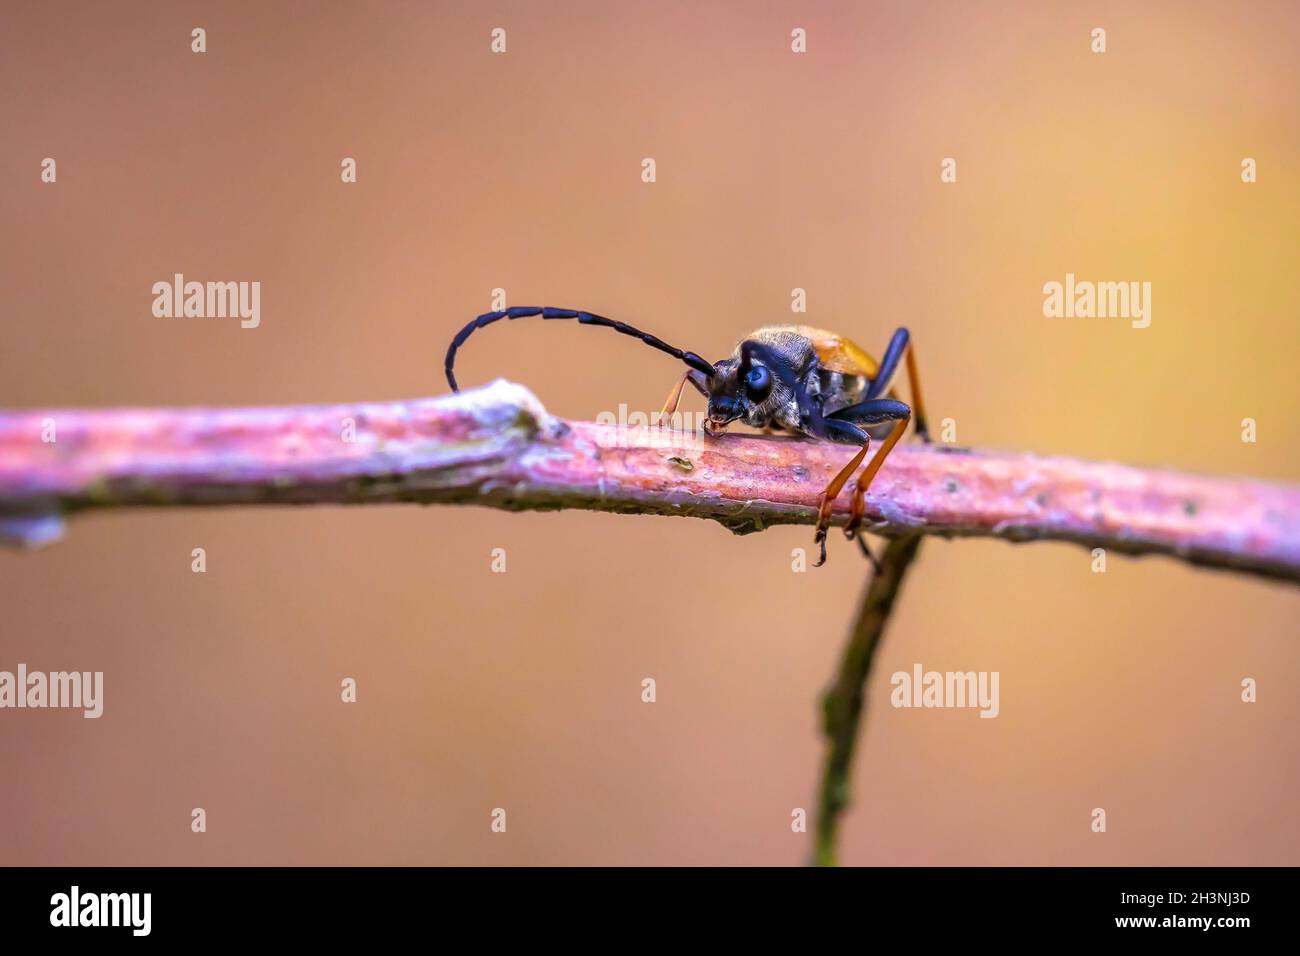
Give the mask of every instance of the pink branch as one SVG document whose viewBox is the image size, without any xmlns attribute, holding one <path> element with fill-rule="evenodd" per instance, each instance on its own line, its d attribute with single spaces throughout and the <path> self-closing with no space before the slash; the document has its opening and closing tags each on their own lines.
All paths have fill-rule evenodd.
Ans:
<svg viewBox="0 0 1300 956">
<path fill-rule="evenodd" d="M 478 504 L 510 509 L 572 508 L 712 518 L 741 533 L 778 523 L 813 523 L 818 493 L 852 452 L 843 446 L 736 434 L 714 439 L 696 433 L 555 420 L 524 387 L 500 381 L 471 392 L 413 401 L 277 408 L 48 410 L 0 414 L 0 536 L 32 545 L 58 536 L 64 515 L 100 506 L 414 502 Z M 1134 554 L 1160 553 L 1207 565 L 1300 582 L 1300 487 L 1057 458 L 904 444 L 891 455 L 867 497 L 876 532 L 992 536 L 1014 541 L 1060 540 Z M 849 496 L 842 495 L 840 522 Z"/>
</svg>

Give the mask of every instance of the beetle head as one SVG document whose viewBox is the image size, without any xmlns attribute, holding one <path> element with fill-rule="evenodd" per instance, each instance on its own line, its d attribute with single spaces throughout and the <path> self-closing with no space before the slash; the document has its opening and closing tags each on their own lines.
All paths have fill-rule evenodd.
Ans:
<svg viewBox="0 0 1300 956">
<path fill-rule="evenodd" d="M 706 426 L 710 432 L 719 432 L 732 422 L 738 420 L 755 427 L 766 425 L 775 411 L 790 400 L 795 392 L 795 378 L 783 357 L 757 343 L 744 342 L 733 357 L 714 363 L 715 374 L 707 379 L 705 391 L 708 399 L 708 421 Z"/>
</svg>

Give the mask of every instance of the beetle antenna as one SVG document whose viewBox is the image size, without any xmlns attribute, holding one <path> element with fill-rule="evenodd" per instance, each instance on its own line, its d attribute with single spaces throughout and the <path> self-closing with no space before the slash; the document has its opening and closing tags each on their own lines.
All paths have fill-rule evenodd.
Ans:
<svg viewBox="0 0 1300 956">
<path fill-rule="evenodd" d="M 454 393 L 459 390 L 453 369 L 457 351 L 473 332 L 503 318 L 515 319 L 527 317 L 540 316 L 544 319 L 576 319 L 582 324 L 608 327 L 623 334 L 638 338 L 643 342 L 680 360 L 692 368 L 709 376 L 717 374 L 714 366 L 695 353 L 675 348 L 655 336 L 618 321 L 587 312 L 548 307 L 513 307 L 505 310 L 486 313 L 469 322 L 453 339 L 448 349 L 445 360 L 445 372 L 448 383 Z"/>
</svg>

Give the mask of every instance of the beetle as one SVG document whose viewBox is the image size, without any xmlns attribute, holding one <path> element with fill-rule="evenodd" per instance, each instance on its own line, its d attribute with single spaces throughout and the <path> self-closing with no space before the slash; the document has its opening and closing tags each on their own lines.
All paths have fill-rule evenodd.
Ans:
<svg viewBox="0 0 1300 956">
<path fill-rule="evenodd" d="M 829 482 L 820 496 L 814 543 L 821 548 L 817 567 L 826 560 L 826 536 L 836 498 L 863 461 L 873 438 L 882 441 L 881 449 L 863 469 L 853 489 L 849 520 L 844 530 L 871 557 L 858 534 L 865 513 L 865 493 L 888 455 L 913 421 L 920 440 L 930 442 L 910 332 L 899 327 L 878 361 L 845 336 L 808 326 L 764 326 L 744 337 L 729 357 L 713 363 L 625 323 L 581 310 L 528 306 L 488 312 L 469 322 L 452 340 L 445 357 L 445 374 L 453 392 L 459 390 L 454 371 L 455 354 L 473 332 L 499 320 L 532 317 L 576 320 L 581 324 L 605 327 L 633 337 L 683 362 L 688 368 L 669 393 L 660 417 L 660 423 L 675 412 L 687 382 L 708 400 L 706 431 L 715 436 L 737 421 L 770 431 L 779 429 L 812 438 L 859 447 L 855 455 Z M 901 401 L 892 385 L 901 365 L 906 364 L 912 406 Z"/>
</svg>

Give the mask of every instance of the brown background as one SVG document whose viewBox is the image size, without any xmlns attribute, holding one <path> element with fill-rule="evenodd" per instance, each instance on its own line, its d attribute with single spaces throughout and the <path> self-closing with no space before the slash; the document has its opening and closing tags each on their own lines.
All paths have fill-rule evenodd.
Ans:
<svg viewBox="0 0 1300 956">
<path fill-rule="evenodd" d="M 4 4 L 0 9 L 1 402 L 10 407 L 285 403 L 408 397 L 441 392 L 441 355 L 451 334 L 504 286 L 512 303 L 589 307 L 716 358 L 753 326 L 789 320 L 790 289 L 807 288 L 810 322 L 845 331 L 876 352 L 899 323 L 914 330 L 934 419 L 955 418 L 959 441 L 1296 481 L 1300 133 L 1300 18 L 1292 4 L 747 4 Z M 799 863 L 809 844 L 789 827 L 791 808 L 810 807 L 820 754 L 814 701 L 831 673 L 865 570 L 839 538 L 827 568 L 792 574 L 790 549 L 810 545 L 805 527 L 737 539 L 712 523 L 655 518 L 378 507 L 115 514 L 77 521 L 65 542 L 37 554 L 0 554 L 0 668 L 104 670 L 107 711 L 97 722 L 63 711 L 0 711 L 0 861 L 7 863 Z M 1102 576 L 1074 546 L 928 541 L 878 661 L 844 854 L 853 863 L 1300 864 L 1297 592 L 1284 586 L 1115 556 Z M 619 337 L 560 323 L 521 322 L 487 331 L 463 352 L 462 383 L 521 379 L 564 416 L 659 407 L 674 365 Z M 888 708 L 888 674 L 912 666 L 1001 672 L 1001 717 Z M 178 272 L 191 279 L 261 281 L 263 325 L 153 318 L 151 285 Z M 1152 281 L 1153 323 L 1042 317 L 1042 285 L 1070 270 L 1082 279 Z M 358 678 L 360 702 L 339 703 L 341 677 Z M 1091 27 L 1108 28 L 1109 52 L 1089 53 Z M 489 53 L 491 27 L 508 29 L 508 54 Z M 942 157 L 958 158 L 958 183 L 938 182 Z M 508 808 L 508 833 L 488 832 L 492 807 Z M 1238 701 L 1243 676 L 1259 680 L 1258 704 Z M 359 183 L 339 183 L 342 157 L 358 159 Z M 1257 158 L 1260 182 L 1240 183 L 1241 157 Z M 491 548 L 507 549 L 509 573 L 489 573 Z M 193 806 L 209 811 L 209 833 L 189 832 Z M 1091 808 L 1108 810 L 1109 833 L 1089 832 Z M 1238 440 L 1244 416 L 1259 420 L 1258 444 Z M 788 50 L 794 26 L 808 29 L 808 54 Z M 208 29 L 208 53 L 190 53 L 192 27 Z M 657 158 L 658 183 L 639 181 L 643 156 Z M 58 184 L 38 180 L 45 156 L 58 160 Z M 202 546 L 210 570 L 191 574 L 190 549 Z M 640 703 L 645 676 L 658 680 L 658 703 Z"/>
</svg>

